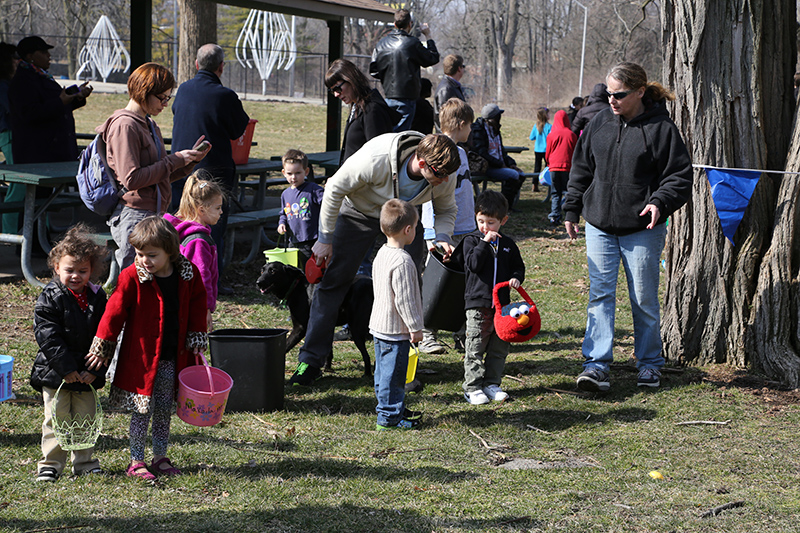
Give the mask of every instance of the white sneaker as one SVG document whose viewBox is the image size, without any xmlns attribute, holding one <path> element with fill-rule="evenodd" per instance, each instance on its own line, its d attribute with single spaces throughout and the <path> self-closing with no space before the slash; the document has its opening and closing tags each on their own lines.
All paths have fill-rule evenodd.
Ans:
<svg viewBox="0 0 800 533">
<path fill-rule="evenodd" d="M 487 398 L 493 401 L 501 402 L 506 400 L 510 396 L 502 390 L 500 386 L 496 385 L 490 385 L 483 388 L 483 392 Z"/>
<path fill-rule="evenodd" d="M 481 390 L 475 390 L 477 391 L 465 392 L 464 395 L 465 399 L 472 405 L 480 405 L 488 403 L 490 401 L 486 394 Z"/>
</svg>

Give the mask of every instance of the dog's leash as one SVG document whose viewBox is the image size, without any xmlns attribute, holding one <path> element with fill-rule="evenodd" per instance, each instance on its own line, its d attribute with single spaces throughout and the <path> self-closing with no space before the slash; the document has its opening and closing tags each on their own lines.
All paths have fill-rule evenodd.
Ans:
<svg viewBox="0 0 800 533">
<path fill-rule="evenodd" d="M 296 278 L 292 283 L 282 299 L 279 301 L 279 305 L 285 309 L 289 308 L 286 303 L 293 290 L 296 288 L 300 281 L 300 278 Z"/>
</svg>

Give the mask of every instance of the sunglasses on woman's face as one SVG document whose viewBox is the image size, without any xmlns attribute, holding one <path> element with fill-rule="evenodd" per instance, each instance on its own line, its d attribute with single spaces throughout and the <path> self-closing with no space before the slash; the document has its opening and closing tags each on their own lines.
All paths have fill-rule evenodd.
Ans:
<svg viewBox="0 0 800 533">
<path fill-rule="evenodd" d="M 337 96 L 342 92 L 343 88 L 343 86 L 346 82 L 347 81 L 343 81 L 338 84 L 334 86 L 329 89 L 329 92 L 335 96 Z"/>
<path fill-rule="evenodd" d="M 629 94 L 633 92 L 634 91 L 623 91 L 611 93 L 611 92 L 606 91 L 608 99 L 613 98 L 619 101 L 622 100 L 628 96 Z"/>
</svg>

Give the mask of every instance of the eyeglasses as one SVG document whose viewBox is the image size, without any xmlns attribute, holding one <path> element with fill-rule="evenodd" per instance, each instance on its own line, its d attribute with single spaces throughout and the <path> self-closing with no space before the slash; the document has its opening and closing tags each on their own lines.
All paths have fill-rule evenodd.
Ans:
<svg viewBox="0 0 800 533">
<path fill-rule="evenodd" d="M 436 169 L 432 165 L 428 164 L 428 166 L 433 173 L 433 175 L 437 178 L 442 179 L 448 176 L 449 174 L 445 172 L 441 172 Z"/>
<path fill-rule="evenodd" d="M 334 86 L 329 89 L 329 92 L 335 96 L 337 96 L 342 92 L 344 84 L 348 82 L 344 81 L 343 81 L 339 83 L 340 84 Z"/>
<path fill-rule="evenodd" d="M 629 94 L 633 92 L 632 90 L 630 91 L 623 91 L 611 93 L 611 92 L 606 91 L 608 99 L 613 98 L 617 100 L 622 100 L 628 96 Z"/>
<path fill-rule="evenodd" d="M 162 104 L 162 105 L 166 105 L 172 97 L 172 95 L 161 96 L 159 95 L 153 95 L 158 99 L 159 99 Z"/>
</svg>

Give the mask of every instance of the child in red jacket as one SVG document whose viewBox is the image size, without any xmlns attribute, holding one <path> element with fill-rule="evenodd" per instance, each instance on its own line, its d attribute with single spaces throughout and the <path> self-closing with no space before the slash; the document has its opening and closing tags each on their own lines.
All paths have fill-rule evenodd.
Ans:
<svg viewBox="0 0 800 533">
<path fill-rule="evenodd" d="M 551 131 L 547 138 L 546 158 L 549 167 L 552 185 L 551 196 L 551 211 L 549 217 L 552 227 L 560 224 L 562 219 L 561 210 L 562 198 L 566 193 L 573 153 L 577 142 L 577 135 L 571 131 L 569 120 L 565 111 L 559 110 L 555 115 Z"/>
<path fill-rule="evenodd" d="M 206 292 L 198 268 L 180 254 L 177 231 L 169 222 L 159 216 L 150 216 L 138 223 L 128 238 L 135 251 L 134 264 L 123 270 L 119 277 L 118 286 L 109 300 L 87 358 L 90 371 L 108 363 L 114 354 L 118 335 L 125 326 L 109 401 L 133 412 L 130 427 L 131 462 L 126 475 L 153 481 L 156 475 L 176 475 L 181 473 L 166 456 L 177 377 L 181 370 L 192 364 L 193 355 L 202 353 L 206 346 Z M 152 421 L 153 460 L 149 470 L 144 461 L 145 446 L 151 415 Z"/>
</svg>

